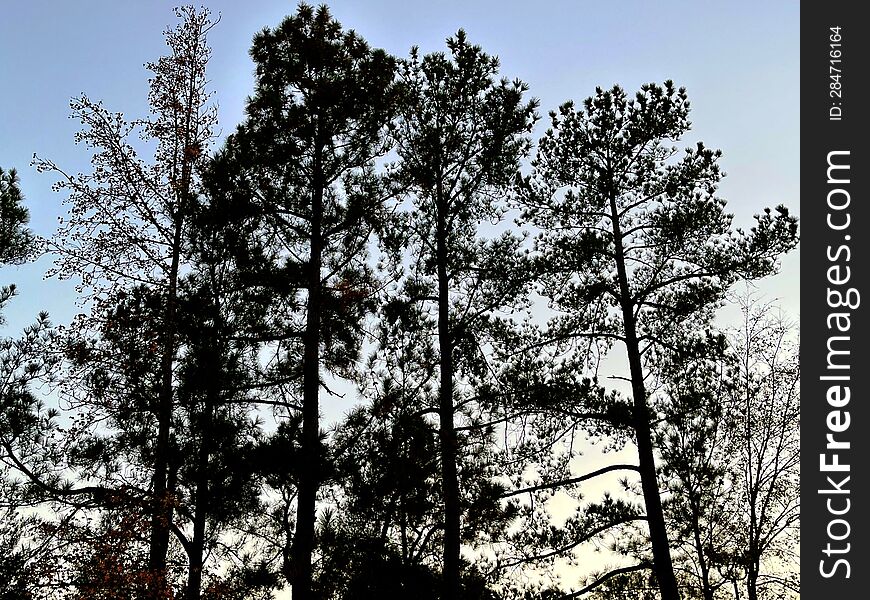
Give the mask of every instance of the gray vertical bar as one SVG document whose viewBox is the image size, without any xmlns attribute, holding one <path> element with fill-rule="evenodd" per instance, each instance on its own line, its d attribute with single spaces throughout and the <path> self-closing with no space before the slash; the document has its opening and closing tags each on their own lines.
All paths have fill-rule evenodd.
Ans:
<svg viewBox="0 0 870 600">
<path fill-rule="evenodd" d="M 870 256 L 867 250 L 870 233 L 870 163 L 866 149 L 868 131 L 867 112 L 870 107 L 866 93 L 870 25 L 860 16 L 862 3 L 830 2 L 804 2 L 801 17 L 801 197 L 802 235 L 801 266 L 801 356 L 802 380 L 801 437 L 801 584 L 806 598 L 862 599 L 867 597 L 870 537 L 867 526 L 870 486 L 870 471 L 867 467 L 870 430 L 867 347 L 870 292 L 866 285 Z"/>
</svg>

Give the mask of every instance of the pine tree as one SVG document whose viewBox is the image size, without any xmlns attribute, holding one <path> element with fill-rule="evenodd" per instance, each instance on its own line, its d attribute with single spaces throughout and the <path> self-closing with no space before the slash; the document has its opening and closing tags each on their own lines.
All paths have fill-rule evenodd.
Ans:
<svg viewBox="0 0 870 600">
<path fill-rule="evenodd" d="M 27 327 L 19 338 L 0 338 L 0 500 L 4 507 L 0 523 L 0 598 L 8 600 L 33 598 L 38 578 L 33 566 L 34 552 L 27 542 L 36 530 L 36 518 L 22 516 L 18 509 L 27 505 L 27 499 L 9 466 L 22 446 L 27 447 L 38 441 L 41 429 L 31 410 L 37 402 L 30 389 L 33 383 L 45 377 L 52 366 L 52 361 L 44 354 L 52 334 L 46 313 L 40 313 L 35 324 Z M 29 213 L 24 204 L 17 174 L 13 168 L 6 172 L 0 167 L 0 267 L 25 261 L 33 251 L 34 239 L 28 227 Z M 0 324 L 5 323 L 2 313 L 3 305 L 15 295 L 15 285 L 0 287 Z"/>
<path fill-rule="evenodd" d="M 486 225 L 499 223 L 506 210 L 506 197 L 530 144 L 527 137 L 535 121 L 536 101 L 523 101 L 526 85 L 519 81 L 497 80 L 499 61 L 468 42 L 463 30 L 447 41 L 449 53 L 433 53 L 420 58 L 415 48 L 399 70 L 405 96 L 397 133 L 397 150 L 400 160 L 395 172 L 397 183 L 409 196 L 413 206 L 408 214 L 409 262 L 401 296 L 406 304 L 428 306 L 437 314 L 437 320 L 429 318 L 422 310 L 416 327 L 437 333 L 438 389 L 439 445 L 444 521 L 442 598 L 460 598 L 460 547 L 463 538 L 459 468 L 461 449 L 457 428 L 463 412 L 475 420 L 461 384 L 487 371 L 485 351 L 507 322 L 503 315 L 525 302 L 523 294 L 528 281 L 519 249 L 521 239 L 509 233 L 487 236 Z"/>
<path fill-rule="evenodd" d="M 324 541 L 322 569 L 319 574 L 319 585 L 325 597 L 348 598 L 389 595 L 410 595 L 439 599 L 443 565 L 443 501 L 437 425 L 431 415 L 436 412 L 438 396 L 438 374 L 437 347 L 431 342 L 432 328 L 419 326 L 424 320 L 421 303 L 406 303 L 394 298 L 380 322 L 378 344 L 367 363 L 361 394 L 366 403 L 350 413 L 331 436 L 336 505 L 321 522 L 319 537 Z M 457 433 L 460 451 L 457 457 L 461 515 L 463 520 L 462 543 L 471 544 L 499 538 L 515 516 L 510 508 L 501 505 L 501 488 L 496 482 L 495 442 L 492 428 L 475 425 Z M 468 568 L 461 575 L 461 598 L 483 598 L 492 592 L 489 583 L 476 568 Z"/>
<path fill-rule="evenodd" d="M 247 286 L 268 291 L 268 317 L 252 336 L 276 351 L 271 381 L 283 381 L 301 412 L 301 435 L 298 462 L 293 465 L 298 494 L 294 532 L 287 531 L 284 574 L 293 587 L 294 598 L 311 599 L 317 493 L 324 479 L 324 455 L 319 422 L 320 391 L 324 384 L 323 372 L 352 377 L 361 338 L 360 320 L 371 308 L 374 281 L 366 257 L 371 234 L 383 218 L 384 191 L 374 171 L 374 160 L 388 151 L 386 132 L 394 111 L 394 60 L 381 50 L 372 50 L 356 33 L 344 31 L 325 6 L 315 9 L 301 3 L 296 14 L 256 36 L 251 53 L 257 66 L 255 92 L 248 103 L 246 120 L 229 139 L 210 171 L 213 205 L 225 215 L 234 215 L 236 232 L 228 232 Z"/>
<path fill-rule="evenodd" d="M 659 349 L 669 346 L 675 336 L 693 330 L 701 334 L 730 286 L 739 278 L 755 279 L 775 272 L 777 257 L 796 244 L 797 223 L 785 207 L 764 210 L 749 233 L 733 229 L 723 200 L 714 195 L 722 175 L 718 162 L 721 153 L 699 143 L 677 158 L 677 150 L 669 145 L 689 131 L 689 105 L 685 90 L 667 82 L 662 86 L 647 84 L 632 99 L 618 86 L 606 91 L 600 88 L 577 109 L 570 101 L 551 114 L 552 126 L 540 141 L 532 176 L 526 180 L 525 219 L 542 231 L 538 241 L 545 294 L 554 307 L 566 316 L 556 320 L 550 334 L 557 340 L 594 340 L 600 343 L 623 343 L 630 370 L 632 414 L 631 423 L 639 457 L 640 476 L 656 574 L 663 600 L 677 600 L 680 596 L 672 563 L 657 471 L 647 375 Z"/>
<path fill-rule="evenodd" d="M 659 391 L 652 400 L 661 419 L 654 429 L 661 462 L 660 472 L 669 498 L 664 505 L 675 562 L 679 565 L 681 589 L 686 597 L 713 600 L 728 590 L 729 578 L 735 573 L 733 555 L 737 543 L 729 531 L 735 519 L 734 458 L 728 447 L 733 424 L 727 408 L 727 399 L 733 392 L 733 360 L 729 360 L 725 336 L 711 333 L 706 339 L 700 340 L 687 336 L 688 343 L 675 342 L 672 348 L 659 356 L 655 377 Z"/>
</svg>

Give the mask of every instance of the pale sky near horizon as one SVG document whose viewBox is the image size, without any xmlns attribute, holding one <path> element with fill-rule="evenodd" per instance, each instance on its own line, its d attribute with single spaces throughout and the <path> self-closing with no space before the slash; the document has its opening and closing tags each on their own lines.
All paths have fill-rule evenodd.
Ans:
<svg viewBox="0 0 870 600">
<path fill-rule="evenodd" d="M 687 147 L 699 139 L 724 151 L 722 165 L 728 174 L 720 190 L 739 225 L 751 225 L 751 216 L 763 207 L 783 203 L 799 214 L 799 61 L 798 2 L 602 1 L 547 2 L 378 0 L 369 2 L 339 0 L 328 4 L 345 27 L 355 29 L 372 44 L 403 57 L 414 44 L 424 52 L 444 49 L 444 39 L 462 26 L 473 43 L 500 57 L 504 76 L 524 79 L 541 102 L 541 115 L 568 99 L 582 100 L 600 86 L 618 83 L 631 93 L 645 82 L 672 79 L 689 90 L 694 128 L 682 141 Z M 78 123 L 68 118 L 68 99 L 83 92 L 132 117 L 146 114 L 147 73 L 142 64 L 161 55 L 164 49 L 162 29 L 175 22 L 171 9 L 177 1 L 121 2 L 106 0 L 55 1 L 3 2 L 0 28 L 0 167 L 17 167 L 31 213 L 31 228 L 40 235 L 50 235 L 64 210 L 61 197 L 51 191 L 52 175 L 36 173 L 29 165 L 33 153 L 52 159 L 71 173 L 89 169 L 89 155 L 72 142 Z M 252 34 L 295 10 L 295 2 L 272 0 L 207 0 L 202 3 L 223 17 L 209 37 L 214 53 L 208 74 L 220 108 L 221 130 L 229 133 L 241 119 L 245 97 L 252 91 L 253 67 L 247 54 Z M 49 262 L 46 257 L 34 264 L 0 270 L 0 282 L 17 284 L 21 294 L 7 308 L 8 332 L 22 328 L 38 310 L 47 309 L 55 322 L 64 323 L 75 313 L 72 284 L 41 280 Z M 778 297 L 789 314 L 798 315 L 798 258 L 796 252 L 785 259 L 783 273 L 761 287 L 768 296 Z M 536 133 L 543 131 L 546 117 Z"/>
</svg>

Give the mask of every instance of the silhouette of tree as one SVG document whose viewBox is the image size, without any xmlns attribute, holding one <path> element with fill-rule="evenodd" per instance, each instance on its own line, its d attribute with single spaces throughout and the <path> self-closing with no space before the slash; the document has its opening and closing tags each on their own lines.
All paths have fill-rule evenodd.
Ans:
<svg viewBox="0 0 870 600">
<path fill-rule="evenodd" d="M 178 369 L 178 402 L 186 432 L 177 436 L 180 457 L 178 471 L 179 513 L 184 513 L 190 529 L 176 533 L 189 559 L 184 592 L 185 600 L 198 600 L 202 598 L 207 556 L 218 571 L 236 550 L 226 546 L 243 547 L 249 540 L 238 532 L 250 514 L 254 514 L 263 507 L 259 497 L 261 482 L 249 457 L 261 436 L 259 425 L 252 414 L 253 398 L 249 391 L 254 373 L 254 346 L 236 337 L 238 322 L 246 319 L 246 306 L 240 303 L 241 296 L 233 293 L 234 277 L 225 263 L 198 263 L 196 269 L 182 282 L 179 314 L 186 317 L 179 325 L 180 341 L 185 350 Z M 238 590 L 241 584 L 225 578 L 224 585 L 232 583 Z M 241 575 L 245 573 L 249 565 L 241 564 Z M 227 529 L 236 531 L 227 536 Z"/>
<path fill-rule="evenodd" d="M 742 327 L 731 335 L 738 366 L 735 386 L 726 401 L 726 418 L 730 426 L 729 452 L 733 459 L 735 493 L 730 532 L 735 540 L 737 564 L 744 570 L 746 597 L 750 600 L 762 598 L 783 598 L 799 594 L 799 581 L 795 554 L 799 540 L 800 499 L 799 486 L 800 464 L 800 368 L 795 328 L 775 313 L 772 306 L 744 297 L 740 300 L 743 313 Z"/>
<path fill-rule="evenodd" d="M 261 307 L 248 305 L 249 297 L 238 283 L 233 265 L 201 201 L 194 202 L 188 214 L 186 274 L 179 278 L 176 294 L 176 356 L 173 371 L 173 453 L 169 467 L 172 496 L 172 521 L 167 525 L 177 543 L 170 546 L 170 568 L 160 575 L 159 594 L 195 599 L 210 595 L 214 586 L 242 596 L 277 584 L 267 577 L 248 581 L 258 567 L 238 558 L 248 541 L 244 526 L 249 515 L 259 510 L 259 481 L 248 457 L 259 438 L 258 424 L 251 417 L 255 346 L 237 333 L 252 318 L 259 318 Z M 154 414 L 147 408 L 160 391 L 160 339 L 164 313 L 162 292 L 141 284 L 116 295 L 116 305 L 105 312 L 91 339 L 67 347 L 66 400 L 77 410 L 84 425 L 66 432 L 75 443 L 66 449 L 66 470 L 77 473 L 82 480 L 98 480 L 102 485 L 91 489 L 102 509 L 112 509 L 97 528 L 81 527 L 70 532 L 59 530 L 53 533 L 91 549 L 72 566 L 77 574 L 71 582 L 87 597 L 98 589 L 151 598 L 154 594 L 156 574 L 141 561 L 147 537 L 141 536 L 143 515 L 150 513 L 149 473 L 156 451 Z M 69 492 L 82 495 L 86 490 L 77 488 Z M 207 557 L 215 568 L 208 571 Z M 130 526 L 116 527 L 114 520 Z"/>
<path fill-rule="evenodd" d="M 245 266 L 248 285 L 271 290 L 269 317 L 257 334 L 260 340 L 274 345 L 276 361 L 273 376 L 283 381 L 302 418 L 298 463 L 293 467 L 297 489 L 295 527 L 287 533 L 284 574 L 293 587 L 294 598 L 311 598 L 312 556 L 314 550 L 317 494 L 324 478 L 319 413 L 322 371 L 350 377 L 361 339 L 360 320 L 371 308 L 372 275 L 365 259 L 371 232 L 383 217 L 383 195 L 373 161 L 388 151 L 386 132 L 394 110 L 394 60 L 381 50 L 372 50 L 355 32 L 345 32 L 324 5 L 316 9 L 301 3 L 296 13 L 274 29 L 266 29 L 255 37 L 251 54 L 257 66 L 255 93 L 248 103 L 246 120 L 229 139 L 211 171 L 214 202 L 225 202 L 228 214 L 239 215 L 239 262 Z"/>
<path fill-rule="evenodd" d="M 468 42 L 463 31 L 447 41 L 450 54 L 434 53 L 420 58 L 415 48 L 400 70 L 405 97 L 397 133 L 397 182 L 413 201 L 407 223 L 410 257 L 403 292 L 404 302 L 431 306 L 437 314 L 437 321 L 420 310 L 418 322 L 409 326 L 437 332 L 438 398 L 439 443 L 444 521 L 443 564 L 443 598 L 460 598 L 460 546 L 463 538 L 458 466 L 461 449 L 457 428 L 463 413 L 475 419 L 462 383 L 487 371 L 485 348 L 505 323 L 497 313 L 525 303 L 522 293 L 527 280 L 519 252 L 520 239 L 509 233 L 487 239 L 481 231 L 486 223 L 498 223 L 505 211 L 504 198 L 529 147 L 528 135 L 535 120 L 536 101 L 524 102 L 525 83 L 497 80 L 499 61 Z"/>
<path fill-rule="evenodd" d="M 31 382 L 44 376 L 52 362 L 42 355 L 50 335 L 47 314 L 41 313 L 35 324 L 26 328 L 20 338 L 0 338 L 0 504 L 3 508 L 0 517 L 0 600 L 27 600 L 32 599 L 38 577 L 34 567 L 35 551 L 27 542 L 33 536 L 36 524 L 32 517 L 22 517 L 20 509 L 27 506 L 27 500 L 21 492 L 19 483 L 14 477 L 14 466 L 9 457 L 21 437 L 31 437 L 36 429 L 31 410 L 36 401 L 29 389 Z M 28 227 L 29 213 L 24 204 L 16 171 L 0 169 L 0 267 L 24 261 L 33 251 L 34 239 Z M 15 285 L 0 287 L 0 324 L 4 323 L 2 308 L 16 293 Z"/>
<path fill-rule="evenodd" d="M 741 598 L 741 586 L 749 597 L 759 598 L 759 588 L 766 588 L 768 597 L 785 597 L 799 590 L 795 571 L 799 506 L 798 468 L 799 464 L 799 370 L 794 334 L 787 323 L 773 314 L 771 304 L 762 304 L 748 294 L 736 298 L 743 312 L 743 324 L 724 335 L 710 335 L 705 344 L 686 345 L 660 363 L 661 394 L 658 404 L 663 419 L 657 428 L 663 473 L 669 499 L 665 505 L 685 595 L 710 600 L 721 597 Z"/>
<path fill-rule="evenodd" d="M 216 119 L 216 110 L 208 105 L 205 69 L 211 53 L 205 38 L 214 24 L 207 11 L 186 7 L 175 10 L 182 23 L 164 33 L 171 53 L 147 65 L 152 74 L 148 98 L 152 117 L 132 121 L 83 95 L 70 103 L 74 115 L 85 127 L 75 137 L 93 150 L 91 174 L 68 175 L 51 160 L 34 157 L 36 169 L 61 176 L 54 189 L 69 192 L 70 213 L 47 247 L 58 258 L 50 274 L 63 279 L 76 278 L 84 302 L 90 302 L 90 316 L 79 319 L 71 330 L 73 348 L 86 352 L 87 341 L 96 329 L 111 330 L 110 315 L 136 294 L 154 311 L 145 354 L 149 363 L 139 375 L 147 379 L 148 397 L 141 400 L 145 413 L 132 409 L 143 431 L 152 427 L 151 440 L 133 440 L 150 448 L 149 498 L 151 518 L 148 561 L 153 575 L 152 594 L 159 595 L 165 582 L 177 477 L 173 471 L 175 395 L 173 377 L 178 349 L 178 284 L 190 251 L 185 237 L 197 193 L 197 167 L 204 159 Z M 152 162 L 139 158 L 130 137 L 136 132 L 156 145 Z"/>
<path fill-rule="evenodd" d="M 333 438 L 338 499 L 335 509 L 327 511 L 319 523 L 318 534 L 324 559 L 318 576 L 318 586 L 324 598 L 344 598 L 419 595 L 425 598 L 438 598 L 439 575 L 440 508 L 437 486 L 439 481 L 434 427 L 420 415 L 392 404 L 401 392 L 388 389 L 385 398 L 375 406 L 357 409 L 341 424 Z"/>
<path fill-rule="evenodd" d="M 424 593 L 425 597 L 439 598 L 443 564 L 443 502 L 438 444 L 438 428 L 429 415 L 437 404 L 438 361 L 430 330 L 419 326 L 419 304 L 393 303 L 380 324 L 379 344 L 368 361 L 362 395 L 369 403 L 352 411 L 331 436 L 336 498 L 334 510 L 321 520 L 320 534 L 324 558 L 319 580 L 324 597 L 356 597 L 357 590 L 367 589 L 369 593 Z M 510 509 L 500 505 L 501 487 L 495 483 L 493 452 L 494 441 L 490 431 L 461 431 L 458 437 L 461 451 L 457 456 L 464 544 L 497 539 L 514 517 Z M 491 592 L 490 582 L 469 564 L 461 573 L 461 598 L 477 598 Z M 392 573 L 389 579 L 382 578 L 387 569 Z"/>
<path fill-rule="evenodd" d="M 666 81 L 665 86 L 645 85 L 632 99 L 619 87 L 600 89 L 578 109 L 570 101 L 551 114 L 552 126 L 541 140 L 532 175 L 526 180 L 525 220 L 542 230 L 537 242 L 542 264 L 544 293 L 561 316 L 555 319 L 550 332 L 552 339 L 565 342 L 583 340 L 606 345 L 618 341 L 625 345 L 631 384 L 631 422 L 639 458 L 639 469 L 656 575 L 663 600 L 676 600 L 680 596 L 673 568 L 657 473 L 651 411 L 646 379 L 658 353 L 691 327 L 702 332 L 730 285 L 739 278 L 757 279 L 775 271 L 777 256 L 795 246 L 797 223 L 784 207 L 762 213 L 749 233 L 731 229 L 731 216 L 724 211 L 724 201 L 714 195 L 722 174 L 718 165 L 719 154 L 700 143 L 678 159 L 671 145 L 689 130 L 689 105 L 685 91 Z"/>
<path fill-rule="evenodd" d="M 0 598 L 264 600 L 287 581 L 296 600 L 404 597 L 439 600 L 742 598 L 760 600 L 797 594 L 799 366 L 788 326 L 764 308 L 744 300 L 744 327 L 725 336 L 714 331 L 715 313 L 736 281 L 766 277 L 797 241 L 797 222 L 783 206 L 762 212 L 749 232 L 735 229 L 718 193 L 720 154 L 699 143 L 681 153 L 673 145 L 689 131 L 689 102 L 682 87 L 648 84 L 631 98 L 618 86 L 553 112 L 528 176 L 520 175 L 538 115 L 525 83 L 499 78 L 499 61 L 468 41 L 463 30 L 447 40 L 448 50 L 396 60 L 337 23 L 327 8 L 302 5 L 276 27 L 264 29 L 252 42 L 256 79 L 243 121 L 215 156 L 208 156 L 217 116 L 207 91 L 208 35 L 214 23 L 206 9 L 177 8 L 178 26 L 165 32 L 168 54 L 149 65 L 149 118 L 130 120 L 83 95 L 70 103 L 83 128 L 76 138 L 92 151 L 92 172 L 69 175 L 52 161 L 34 156 L 36 169 L 57 175 L 56 191 L 68 193 L 69 213 L 44 248 L 56 257 L 50 276 L 76 279 L 82 314 L 58 335 L 43 314 L 17 338 L 0 340 L 0 547 Z M 0 266 L 28 259 L 35 248 L 16 173 L 0 169 Z M 356 385 L 362 402 L 329 432 L 321 430 L 320 409 L 335 380 Z M 558 567 L 579 565 L 581 546 L 608 542 L 616 562 L 561 590 Z M 579 439 L 618 451 L 633 443 L 639 460 L 578 472 Z M 619 343 L 625 347 L 627 391 L 602 384 L 598 371 Z M 630 474 L 597 499 L 584 499 L 584 484 L 603 475 Z M 58 394 L 60 410 L 44 406 L 35 388 L 46 383 Z M 557 527 L 552 500 L 558 494 L 575 505 Z M 537 236 L 509 232 L 508 215 Z M 16 290 L 0 287 L 0 311 Z M 137 134 L 154 155 L 140 158 Z M 51 518 L 31 512 L 37 506 L 55 509 Z"/>
<path fill-rule="evenodd" d="M 728 592 L 729 576 L 733 575 L 733 554 L 736 544 L 730 530 L 733 523 L 735 494 L 733 472 L 734 460 L 728 447 L 733 423 L 727 409 L 727 399 L 734 385 L 732 362 L 728 359 L 725 336 L 711 334 L 707 339 L 684 345 L 660 359 L 656 376 L 661 385 L 656 404 L 662 419 L 656 428 L 661 460 L 661 474 L 669 497 L 664 506 L 683 592 L 686 597 L 713 600 L 723 592 Z"/>
</svg>

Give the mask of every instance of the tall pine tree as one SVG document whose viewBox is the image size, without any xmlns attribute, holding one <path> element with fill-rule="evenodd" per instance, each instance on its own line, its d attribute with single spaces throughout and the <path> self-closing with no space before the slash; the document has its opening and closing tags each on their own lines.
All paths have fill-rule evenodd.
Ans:
<svg viewBox="0 0 870 600">
<path fill-rule="evenodd" d="M 536 119 L 536 101 L 523 100 L 527 88 L 521 81 L 498 80 L 499 61 L 468 41 L 463 30 L 447 41 L 449 53 L 433 53 L 420 58 L 415 48 L 399 70 L 405 95 L 397 135 L 397 182 L 412 200 L 408 218 L 409 258 L 403 292 L 404 302 L 428 307 L 414 327 L 428 328 L 437 335 L 438 389 L 439 445 L 444 522 L 442 599 L 460 598 L 462 524 L 458 466 L 462 450 L 457 430 L 462 413 L 472 411 L 461 384 L 487 371 L 485 351 L 506 322 L 501 312 L 523 304 L 527 279 L 519 248 L 521 239 L 509 233 L 486 231 L 486 226 L 499 223 L 506 212 L 506 197 L 530 144 L 528 136 Z M 438 316 L 432 320 L 424 315 L 429 309 Z"/>
<path fill-rule="evenodd" d="M 246 285 L 269 291 L 269 316 L 251 336 L 274 349 L 276 366 L 269 377 L 284 384 L 294 401 L 284 405 L 301 418 L 301 436 L 298 460 L 291 466 L 297 488 L 295 530 L 287 533 L 284 574 L 293 587 L 294 598 L 312 598 L 312 556 L 315 550 L 316 498 L 325 475 L 325 455 L 320 432 L 320 395 L 325 373 L 352 376 L 361 338 L 360 320 L 371 307 L 372 275 L 366 259 L 371 233 L 382 222 L 384 193 L 373 162 L 388 151 L 387 127 L 393 117 L 395 61 L 383 51 L 371 49 L 355 32 L 343 30 L 324 5 L 316 9 L 301 3 L 296 14 L 256 36 L 251 53 L 256 65 L 256 90 L 248 103 L 246 120 L 228 140 L 210 172 L 214 206 L 236 220 L 226 225 L 239 231 L 233 237 Z"/>
<path fill-rule="evenodd" d="M 750 232 L 733 229 L 723 200 L 715 195 L 722 174 L 718 162 L 721 153 L 698 143 L 680 155 L 671 145 L 689 131 L 689 103 L 684 89 L 667 82 L 662 86 L 647 84 L 632 98 L 617 86 L 609 90 L 599 89 L 578 108 L 569 101 L 551 114 L 552 126 L 541 139 L 532 176 L 526 181 L 525 219 L 543 231 L 537 241 L 546 296 L 562 316 L 556 319 L 550 335 L 559 340 L 590 339 L 605 343 L 619 342 L 624 346 L 630 373 L 633 429 L 657 581 L 663 600 L 676 600 L 680 597 L 671 557 L 657 474 L 651 411 L 646 379 L 657 352 L 688 331 L 700 336 L 730 286 L 739 278 L 755 279 L 775 272 L 778 257 L 797 243 L 797 224 L 786 208 L 766 209 Z"/>
</svg>

